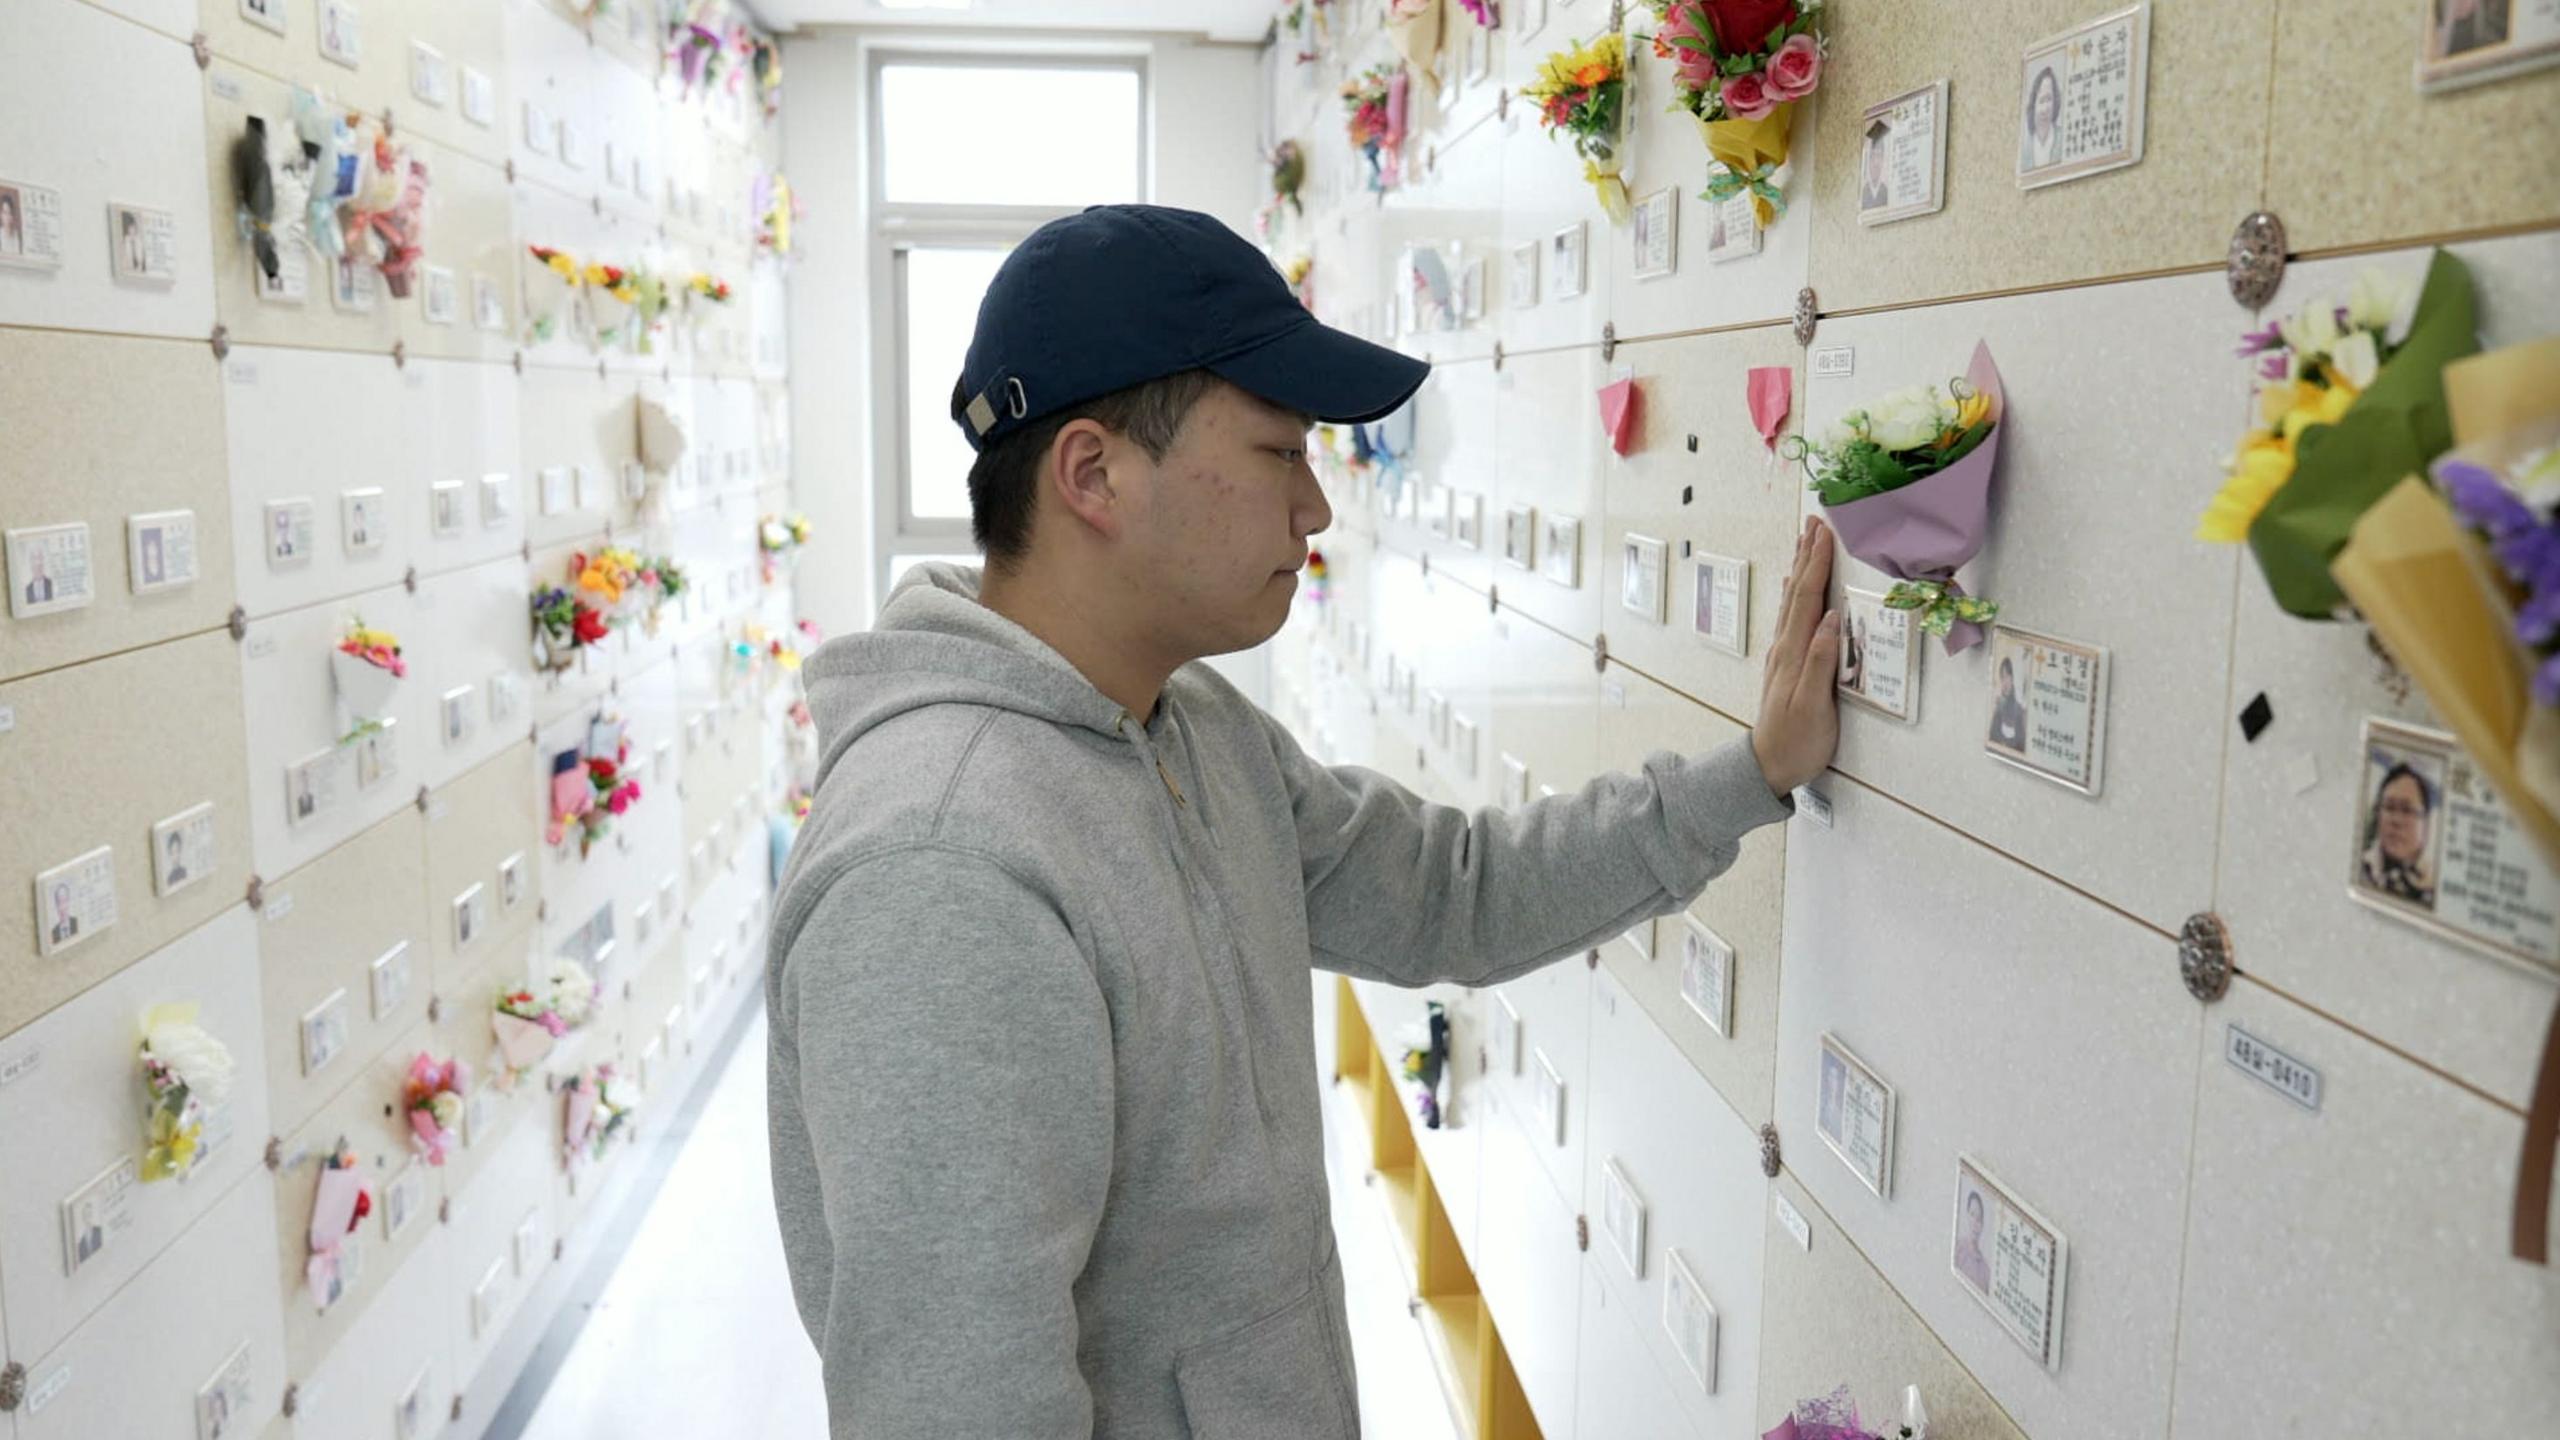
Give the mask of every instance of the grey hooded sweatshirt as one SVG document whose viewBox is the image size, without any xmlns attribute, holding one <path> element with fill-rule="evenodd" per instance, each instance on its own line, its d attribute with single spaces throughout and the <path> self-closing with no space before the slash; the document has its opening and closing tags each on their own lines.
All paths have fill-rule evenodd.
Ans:
<svg viewBox="0 0 2560 1440">
<path fill-rule="evenodd" d="M 1320 765 L 1209 667 L 1185 666 L 1144 721 L 1124 713 L 1045 644 L 976 602 L 978 571 L 936 564 L 908 578 L 872 632 L 828 642 L 803 671 L 823 746 L 818 792 L 779 891 L 769 953 L 771 1159 L 778 1212 L 801 1318 L 821 1354 L 833 1437 L 872 1440 L 1351 1440 L 1360 1430 L 1340 1278 L 1329 1216 L 1313 1038 L 1311 967 L 1403 985 L 1500 982 L 1678 908 L 1733 862 L 1743 833 L 1787 816 L 1743 742 L 1691 760 L 1667 753 L 1516 814 L 1431 805 L 1370 770 Z"/>
</svg>

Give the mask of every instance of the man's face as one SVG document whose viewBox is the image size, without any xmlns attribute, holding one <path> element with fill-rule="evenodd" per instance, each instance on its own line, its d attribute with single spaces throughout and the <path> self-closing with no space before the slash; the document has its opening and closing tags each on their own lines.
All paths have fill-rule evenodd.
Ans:
<svg viewBox="0 0 2560 1440">
<path fill-rule="evenodd" d="M 1196 404 L 1163 460 L 1150 462 L 1140 446 L 1116 440 L 1115 461 L 1126 460 L 1130 482 L 1123 492 L 1128 518 L 1118 550 L 1116 583 L 1142 596 L 1161 647 L 1192 658 L 1250 649 L 1271 637 L 1285 623 L 1312 535 L 1327 529 L 1333 515 L 1307 460 L 1303 419 L 1222 383 Z"/>
</svg>

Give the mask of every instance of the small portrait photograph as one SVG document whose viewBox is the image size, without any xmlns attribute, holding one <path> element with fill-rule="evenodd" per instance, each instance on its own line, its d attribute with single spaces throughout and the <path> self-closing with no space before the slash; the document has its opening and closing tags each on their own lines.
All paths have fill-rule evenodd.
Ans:
<svg viewBox="0 0 2560 1440">
<path fill-rule="evenodd" d="M 438 537 L 451 537 L 461 534 L 465 527 L 465 503 L 464 482 L 457 480 L 435 482 L 430 488 L 431 531 Z"/>
<path fill-rule="evenodd" d="M 131 515 L 127 522 L 129 575 L 133 593 L 140 595 L 188 586 L 198 579 L 195 514 L 191 509 Z"/>
<path fill-rule="evenodd" d="M 385 506 L 384 491 L 378 487 L 342 492 L 342 526 L 344 546 L 350 554 L 368 554 L 382 550 L 385 540 Z"/>
<path fill-rule="evenodd" d="M 285 12 L 287 0 L 238 0 L 241 17 L 278 34 L 284 33 L 286 28 Z"/>
<path fill-rule="evenodd" d="M 357 788 L 361 791 L 371 790 L 398 772 L 397 720 L 385 720 L 363 734 L 353 744 Z"/>
<path fill-rule="evenodd" d="M 1589 229 L 1587 221 L 1577 221 L 1554 232 L 1549 243 L 1548 260 L 1550 295 L 1558 299 L 1578 297 L 1587 291 L 1587 250 Z"/>
<path fill-rule="evenodd" d="M 1506 509 L 1504 520 L 1503 557 L 1506 563 L 1523 570 L 1535 570 L 1536 513 L 1533 506 L 1511 506 Z"/>
<path fill-rule="evenodd" d="M 1750 562 L 1738 558 L 1697 553 L 1690 560 L 1691 596 L 1691 622 L 1694 633 L 1711 645 L 1738 657 L 1747 654 L 1748 606 L 1750 579 Z"/>
<path fill-rule="evenodd" d="M 1960 1166 L 1956 1206 L 1954 1247 L 1952 1261 L 1954 1271 L 1978 1296 L 1986 1298 L 1991 1294 L 1992 1282 L 1989 1254 L 1993 1244 L 1989 1238 L 1994 1199 L 1987 1186 L 1970 1166 Z"/>
<path fill-rule="evenodd" d="M 331 267 L 331 292 L 333 304 L 337 309 L 352 313 L 370 313 L 378 306 L 379 275 L 372 265 L 352 251 L 335 259 Z"/>
<path fill-rule="evenodd" d="M 474 324 L 481 330 L 489 332 L 503 332 L 506 327 L 506 314 L 503 294 L 497 282 L 486 275 L 473 274 L 472 283 Z"/>
<path fill-rule="evenodd" d="M 333 992 L 301 1017 L 300 1026 L 303 1075 L 316 1074 L 330 1063 L 344 1050 L 349 1032 L 349 1010 L 347 993 L 342 989 Z"/>
<path fill-rule="evenodd" d="M 523 901 L 525 889 L 526 858 L 523 852 L 516 852 L 499 863 L 499 891 L 501 912 L 511 912 Z"/>
<path fill-rule="evenodd" d="M 26 250 L 21 189 L 16 184 L 0 183 L 0 258 L 24 257 Z"/>
<path fill-rule="evenodd" d="M 460 744 L 469 738 L 473 731 L 475 686 L 463 685 L 444 692 L 439 698 L 440 727 L 443 740 L 448 746 Z"/>
<path fill-rule="evenodd" d="M 1458 285 L 1458 314 L 1462 323 L 1472 323 L 1482 320 L 1487 312 L 1487 262 L 1482 256 L 1469 258 L 1460 269 Z"/>
<path fill-rule="evenodd" d="M 89 527 L 83 522 L 8 530 L 5 535 L 10 611 L 14 618 L 24 619 L 87 607 L 94 600 Z"/>
<path fill-rule="evenodd" d="M 244 1344 L 228 1357 L 220 1370 L 200 1387 L 196 1394 L 197 1440 L 220 1440 L 237 1435 L 244 1435 L 253 1423 L 250 1408 L 248 1347 Z"/>
<path fill-rule="evenodd" d="M 2448 58 L 2506 44 L 2510 38 L 2510 0 L 2431 0 L 2432 18 L 2429 52 L 2432 58 Z"/>
<path fill-rule="evenodd" d="M 33 883 L 40 955 L 55 956 L 92 939 L 115 923 L 118 915 L 112 847 L 101 847 L 37 875 Z"/>
<path fill-rule="evenodd" d="M 459 290 L 457 278 L 451 268 L 439 266 L 422 266 L 420 270 L 421 282 L 421 301 L 424 318 L 430 324 L 453 325 L 459 317 Z"/>
<path fill-rule="evenodd" d="M 2024 109 L 2021 119 L 2019 171 L 2022 175 L 2059 165 L 2063 159 L 2061 57 L 2058 53 L 2030 66 L 2027 72 Z"/>
<path fill-rule="evenodd" d="M 496 528 L 514 516 L 516 509 L 515 493 L 510 475 L 498 473 L 481 476 L 479 483 L 479 510 L 483 528 Z"/>
<path fill-rule="evenodd" d="M 1669 276 L 1675 271 L 1677 263 L 1677 220 L 1679 208 L 1679 189 L 1667 185 L 1636 202 L 1632 215 L 1633 277 L 1640 280 Z"/>
<path fill-rule="evenodd" d="M 286 796 L 289 827 L 297 829 L 325 814 L 336 805 L 340 766 L 344 763 L 343 753 L 334 746 L 314 753 L 288 766 L 286 773 Z"/>
<path fill-rule="evenodd" d="M 270 568 L 277 570 L 307 566 L 313 559 L 316 519 L 314 502 L 306 498 L 267 501 L 264 507 L 264 542 Z"/>
<path fill-rule="evenodd" d="M 1684 914 L 1681 941 L 1681 966 L 1680 985 L 1682 998 L 1719 1035 L 1730 1036 L 1731 971 L 1734 957 L 1732 947 L 1696 917 Z"/>
<path fill-rule="evenodd" d="M 163 898 L 209 877 L 215 868 L 214 804 L 206 801 L 159 822 L 152 828 L 152 852 L 155 892 Z"/>
<path fill-rule="evenodd" d="M 369 994 L 372 1016 L 379 1021 L 398 1010 L 409 991 L 412 972 L 408 942 L 403 940 L 376 958 L 369 967 Z"/>
<path fill-rule="evenodd" d="M 1579 588 L 1581 527 L 1578 517 L 1549 515 L 1543 520 L 1538 548 L 1538 572 L 1543 578 L 1567 588 Z"/>
<path fill-rule="evenodd" d="M 2560 62 L 2560 8 L 2541 0 L 2411 0 L 2420 10 L 2422 34 L 2417 70 L 2420 90 L 2435 91 L 2497 79 Z"/>
<path fill-rule="evenodd" d="M 60 196 L 56 190 L 19 181 L 0 179 L 0 267 L 50 269 L 60 266 Z"/>
<path fill-rule="evenodd" d="M 424 1440 L 429 1433 L 428 1394 L 431 1371 L 423 1368 L 404 1390 L 395 1407 L 395 1440 Z"/>
<path fill-rule="evenodd" d="M 2023 756 L 2026 750 L 2026 714 L 2019 692 L 2019 679 L 2014 656 L 2001 656 L 1993 667 L 1994 691 L 1993 713 L 1986 741 L 1991 747 Z"/>
<path fill-rule="evenodd" d="M 1510 308 L 1517 310 L 1536 307 L 1541 297 L 1540 268 L 1542 247 L 1538 242 L 1532 241 L 1514 247 L 1510 252 L 1507 273 L 1507 302 Z"/>
<path fill-rule="evenodd" d="M 1630 533 L 1623 539 L 1621 607 L 1658 624 L 1665 623 L 1667 598 L 1667 544 L 1656 538 Z"/>
<path fill-rule="evenodd" d="M 2416 744 L 2396 743 L 2388 733 L 2377 733 L 2367 741 L 2358 830 L 2359 841 L 2352 882 L 2359 892 L 2431 913 L 2436 910 L 2442 869 L 2446 759 L 2445 753 Z"/>
<path fill-rule="evenodd" d="M 477 940 L 485 929 L 485 887 L 475 883 L 452 901 L 454 933 L 454 942 L 457 949 L 467 948 Z"/>
<path fill-rule="evenodd" d="M 1881 1198 L 1889 1198 L 1894 1104 L 1893 1090 L 1831 1033 L 1820 1037 L 1816 1133 L 1862 1183 Z"/>
<path fill-rule="evenodd" d="M 113 276 L 120 281 L 162 285 L 175 283 L 175 219 L 169 212 L 130 205 L 111 203 L 108 208 Z"/>
<path fill-rule="evenodd" d="M 319 0 L 319 50 L 324 57 L 349 68 L 358 67 L 361 57 L 361 39 L 358 8 L 347 0 Z"/>
<path fill-rule="evenodd" d="M 2098 794 L 2102 778 L 2108 681 L 2106 649 L 1996 624 L 1991 627 L 1987 659 L 1992 705 L 1983 748 L 1989 756 L 2090 796 Z"/>
</svg>

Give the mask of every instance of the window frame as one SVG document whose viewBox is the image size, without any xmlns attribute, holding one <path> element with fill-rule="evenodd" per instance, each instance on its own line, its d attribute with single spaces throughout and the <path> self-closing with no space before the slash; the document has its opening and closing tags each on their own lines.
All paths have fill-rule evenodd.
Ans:
<svg viewBox="0 0 2560 1440">
<path fill-rule="evenodd" d="M 905 371 L 909 317 L 906 283 L 907 256 L 916 249 L 1012 248 L 1046 223 L 1078 212 L 1082 207 L 891 202 L 886 181 L 886 102 L 883 72 L 892 67 L 1096 70 L 1129 72 L 1137 81 L 1136 147 L 1131 163 L 1140 202 L 1153 196 L 1154 95 L 1151 51 L 1142 48 L 1089 53 L 884 46 L 866 56 L 866 198 L 871 215 L 867 272 L 872 297 L 871 352 L 872 467 L 875 478 L 871 589 L 876 603 L 885 596 L 890 571 L 903 557 L 967 552 L 975 549 L 968 518 L 928 518 L 916 514 L 910 464 L 913 442 L 907 425 L 913 379 Z"/>
</svg>

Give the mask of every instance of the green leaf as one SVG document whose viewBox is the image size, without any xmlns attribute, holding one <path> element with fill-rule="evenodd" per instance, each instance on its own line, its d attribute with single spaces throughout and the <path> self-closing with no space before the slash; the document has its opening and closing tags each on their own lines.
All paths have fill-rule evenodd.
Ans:
<svg viewBox="0 0 2560 1440">
<path fill-rule="evenodd" d="M 1711 55 L 1715 53 L 1710 45 L 1695 36 L 1682 35 L 1670 38 L 1668 42 L 1672 47 L 1698 53 Z"/>
</svg>

